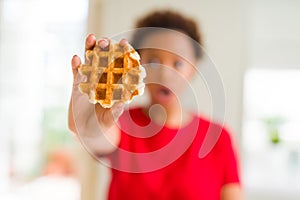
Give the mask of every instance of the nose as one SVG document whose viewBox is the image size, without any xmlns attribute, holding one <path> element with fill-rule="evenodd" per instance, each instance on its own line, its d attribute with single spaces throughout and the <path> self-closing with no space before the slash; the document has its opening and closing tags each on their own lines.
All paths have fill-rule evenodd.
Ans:
<svg viewBox="0 0 300 200">
<path fill-rule="evenodd" d="M 160 65 L 159 75 L 160 79 L 160 81 L 163 83 L 169 83 L 176 82 L 176 77 L 177 77 L 176 75 L 177 71 L 173 68 L 172 63 L 168 62 L 165 62 Z"/>
</svg>

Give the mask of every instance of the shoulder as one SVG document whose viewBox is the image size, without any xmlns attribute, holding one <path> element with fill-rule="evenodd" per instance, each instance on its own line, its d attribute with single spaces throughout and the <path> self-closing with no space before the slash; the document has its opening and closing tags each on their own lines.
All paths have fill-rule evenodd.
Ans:
<svg viewBox="0 0 300 200">
<path fill-rule="evenodd" d="M 220 123 L 204 118 L 199 119 L 206 128 L 206 134 L 200 149 L 199 154 L 199 158 L 203 159 L 207 156 L 213 159 L 215 163 L 218 167 L 222 167 L 223 174 L 223 178 L 222 185 L 233 183 L 240 183 L 239 175 L 240 171 L 239 166 L 239 153 L 237 144 L 235 140 L 234 135 L 230 130 L 230 129 L 224 122 Z"/>
<path fill-rule="evenodd" d="M 199 132 L 202 136 L 202 143 L 200 151 L 200 154 L 204 156 L 208 154 L 208 153 L 212 151 L 217 152 L 221 152 L 228 148 L 232 148 L 232 135 L 228 128 L 225 124 L 224 122 L 218 122 L 214 120 L 212 120 L 206 117 L 200 116 L 199 117 L 199 124 L 200 124 L 199 128 Z"/>
<path fill-rule="evenodd" d="M 231 131 L 225 122 L 220 122 L 216 120 L 210 119 L 208 117 L 204 116 L 198 116 L 200 127 L 201 128 L 205 130 L 206 134 L 220 135 L 221 139 L 226 139 L 230 138 L 232 133 Z"/>
</svg>

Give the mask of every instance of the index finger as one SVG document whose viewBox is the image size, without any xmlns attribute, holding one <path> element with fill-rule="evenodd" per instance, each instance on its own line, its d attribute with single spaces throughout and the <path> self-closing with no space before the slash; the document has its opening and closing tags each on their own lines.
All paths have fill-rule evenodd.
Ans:
<svg viewBox="0 0 300 200">
<path fill-rule="evenodd" d="M 86 39 L 85 47 L 85 51 L 90 50 L 92 50 L 94 47 L 96 43 L 96 38 L 94 34 L 89 34 Z"/>
</svg>

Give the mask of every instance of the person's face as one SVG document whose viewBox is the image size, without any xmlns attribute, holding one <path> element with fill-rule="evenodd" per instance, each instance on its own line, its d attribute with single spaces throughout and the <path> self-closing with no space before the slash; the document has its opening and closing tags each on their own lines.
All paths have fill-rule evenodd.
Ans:
<svg viewBox="0 0 300 200">
<path fill-rule="evenodd" d="M 172 106 L 178 97 L 187 86 L 191 78 L 195 72 L 196 59 L 192 43 L 187 38 L 180 33 L 172 32 L 159 32 L 146 36 L 142 44 L 144 48 L 140 50 L 141 60 L 141 64 L 146 68 L 147 74 L 146 81 L 148 90 L 151 96 L 152 103 L 157 103 L 167 107 Z"/>
</svg>

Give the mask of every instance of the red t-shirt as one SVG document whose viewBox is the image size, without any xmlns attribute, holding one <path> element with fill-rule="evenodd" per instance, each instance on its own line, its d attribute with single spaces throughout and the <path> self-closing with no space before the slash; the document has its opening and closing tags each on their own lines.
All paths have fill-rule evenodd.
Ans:
<svg viewBox="0 0 300 200">
<path fill-rule="evenodd" d="M 143 200 L 170 199 L 174 200 L 178 199 L 219 200 L 222 186 L 229 183 L 239 183 L 239 179 L 236 154 L 233 149 L 229 133 L 224 128 L 201 117 L 195 116 L 189 124 L 179 129 L 174 129 L 166 127 L 161 127 L 151 121 L 142 111 L 142 109 L 133 109 L 127 111 L 120 117 L 119 121 L 121 128 L 121 140 L 118 149 L 110 156 L 112 171 L 112 178 L 110 186 L 108 200 L 129 200 L 136 199 Z M 203 144 L 204 139 L 208 132 L 218 139 L 209 153 L 204 157 L 199 156 L 199 152 Z"/>
</svg>

